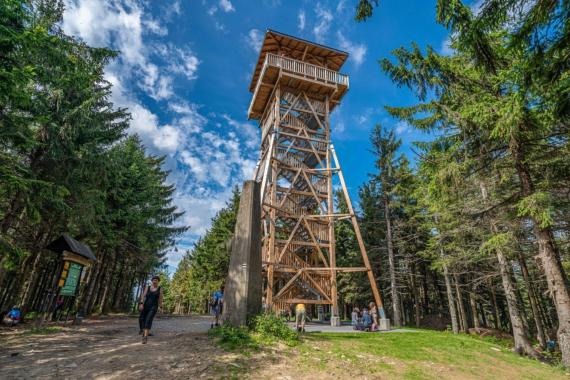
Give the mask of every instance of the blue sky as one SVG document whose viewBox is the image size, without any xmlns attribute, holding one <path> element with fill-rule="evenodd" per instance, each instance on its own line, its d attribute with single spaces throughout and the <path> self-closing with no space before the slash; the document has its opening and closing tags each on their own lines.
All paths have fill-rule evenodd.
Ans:
<svg viewBox="0 0 570 380">
<path fill-rule="evenodd" d="M 378 59 L 390 56 L 390 51 L 415 41 L 421 46 L 431 45 L 442 53 L 449 52 L 447 31 L 435 22 L 435 0 L 382 1 L 371 20 L 357 24 L 353 19 L 356 0 L 326 1 L 261 0 L 253 1 L 229 0 L 67 0 L 62 27 L 67 33 L 81 38 L 91 45 L 111 47 L 122 54 L 106 69 L 106 78 L 113 83 L 113 100 L 116 105 L 129 108 L 133 118 L 129 132 L 139 134 L 151 153 L 167 156 L 166 169 L 171 171 L 169 180 L 178 186 L 174 201 L 185 214 L 181 222 L 191 228 L 180 240 L 177 251 L 169 252 L 167 264 L 174 267 L 184 253 L 209 226 L 210 220 L 229 198 L 232 187 L 251 177 L 258 157 L 259 134 L 256 122 L 247 120 L 246 112 L 251 98 L 248 88 L 264 32 L 269 28 L 348 51 L 351 56 L 341 71 L 350 76 L 351 88 L 332 118 L 333 139 L 351 194 L 356 198 L 358 188 L 373 169 L 373 158 L 369 151 L 369 133 L 377 122 L 394 129 L 404 143 L 403 151 L 413 157 L 409 149 L 411 142 L 426 138 L 405 124 L 390 118 L 383 109 L 383 105 L 406 105 L 414 103 L 414 97 L 405 89 L 398 88 L 379 70 Z"/>
</svg>

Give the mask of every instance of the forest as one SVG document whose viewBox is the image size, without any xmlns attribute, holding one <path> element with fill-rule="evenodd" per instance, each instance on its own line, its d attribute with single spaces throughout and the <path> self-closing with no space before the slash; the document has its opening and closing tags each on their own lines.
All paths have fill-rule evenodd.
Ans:
<svg viewBox="0 0 570 380">
<path fill-rule="evenodd" d="M 88 272 L 76 304 L 77 309 L 85 313 L 130 310 L 133 299 L 133 288 L 164 263 L 166 251 L 185 228 L 177 226 L 176 221 L 181 215 L 172 202 L 173 186 L 167 183 L 168 174 L 163 168 L 164 158 L 148 154 L 137 136 L 126 135 L 130 120 L 129 110 L 116 108 L 110 100 L 111 84 L 104 79 L 104 69 L 119 53 L 103 48 L 95 48 L 64 34 L 60 28 L 63 6 L 61 1 L 37 1 L 5 0 L 0 4 L 0 310 L 6 310 L 16 303 L 25 313 L 41 310 L 59 274 L 60 255 L 44 249 L 49 243 L 63 234 L 70 235 L 90 246 L 97 259 Z"/>
<path fill-rule="evenodd" d="M 419 326 L 448 329 L 456 333 L 467 333 L 469 329 L 491 328 L 512 334 L 516 352 L 542 360 L 548 341 L 557 341 L 565 366 L 570 364 L 570 289 L 566 272 L 570 263 L 570 142 L 570 3 L 566 1 L 490 0 L 481 2 L 478 13 L 459 0 L 439 0 L 437 4 L 437 22 L 449 29 L 453 54 L 443 56 L 430 46 L 421 47 L 414 43 L 394 50 L 392 56 L 379 59 L 378 75 L 387 75 L 396 85 L 414 92 L 417 103 L 411 106 L 385 105 L 390 115 L 434 136 L 430 142 L 415 143 L 413 160 L 402 153 L 401 141 L 392 130 L 377 124 L 370 137 L 370 147 L 376 160 L 368 181 L 359 188 L 359 221 L 388 315 L 395 326 Z M 170 287 L 173 307 L 179 312 L 205 311 L 207 295 L 225 280 L 229 259 L 229 245 L 239 199 L 238 193 L 212 221 L 212 227 L 186 255 L 175 274 Z M 338 280 L 340 302 L 345 318 L 352 306 L 365 304 L 373 298 L 364 276 L 346 272 Z M 336 227 L 338 265 L 361 265 L 356 239 L 350 228 L 341 222 Z M 363 23 L 382 7 L 381 2 L 362 0 L 357 3 L 355 19 Z M 341 210 L 347 206 L 337 201 L 337 208 Z"/>
<path fill-rule="evenodd" d="M 386 75 L 399 86 L 415 95 L 416 105 L 386 104 L 389 115 L 433 136 L 430 142 L 415 143 L 413 158 L 403 153 L 402 143 L 394 131 L 379 124 L 372 131 L 368 148 L 374 153 L 375 166 L 358 192 L 358 219 L 388 315 L 395 326 L 419 326 L 449 330 L 457 334 L 485 327 L 512 334 L 516 352 L 542 360 L 550 341 L 557 341 L 563 363 L 570 367 L 570 287 L 567 274 L 570 264 L 570 4 L 567 0 L 482 0 L 477 12 L 459 0 L 437 0 L 436 20 L 450 32 L 452 53 L 445 56 L 432 47 L 411 43 L 379 58 L 377 75 Z M 163 158 L 149 153 L 138 136 L 129 134 L 130 112 L 111 103 L 111 84 L 105 80 L 104 70 L 120 53 L 91 46 L 61 31 L 62 1 L 3 0 L 0 6 L 0 311 L 19 304 L 25 312 L 38 311 L 45 302 L 47 290 L 58 276 L 59 257 L 44 247 L 65 233 L 89 245 L 96 256 L 78 296 L 77 308 L 86 314 L 131 311 L 135 292 L 151 273 L 163 270 L 166 254 L 186 228 L 179 223 L 181 215 L 173 201 L 174 187 L 168 181 Z M 235 189 L 226 206 L 213 217 L 210 228 L 189 250 L 166 285 L 165 309 L 174 313 L 206 312 L 209 294 L 223 283 L 228 271 L 230 248 L 239 202 L 239 189 Z M 345 318 L 352 306 L 367 303 L 373 298 L 365 276 L 347 272 L 338 276 L 340 302 Z M 339 266 L 361 266 L 357 242 L 352 230 L 341 221 L 335 228 Z M 358 0 L 354 22 L 365 22 L 383 8 L 381 1 Z M 336 207 L 341 211 L 348 206 L 338 200 Z"/>
</svg>

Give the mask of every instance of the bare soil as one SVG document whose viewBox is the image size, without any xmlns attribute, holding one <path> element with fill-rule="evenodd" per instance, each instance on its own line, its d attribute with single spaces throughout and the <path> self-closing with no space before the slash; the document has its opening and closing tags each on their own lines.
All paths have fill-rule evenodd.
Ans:
<svg viewBox="0 0 570 380">
<path fill-rule="evenodd" d="M 144 346 L 138 333 L 138 322 L 136 318 L 121 317 L 86 320 L 81 326 L 65 327 L 55 333 L 47 334 L 29 334 L 23 329 L 0 330 L 0 378 L 5 379 L 182 379 L 214 379 L 238 376 L 255 364 L 255 360 L 236 353 L 228 353 L 217 347 L 207 335 L 211 318 L 200 316 L 193 317 L 157 317 L 154 322 L 153 329 L 154 336 L 149 337 L 148 343 Z"/>
</svg>

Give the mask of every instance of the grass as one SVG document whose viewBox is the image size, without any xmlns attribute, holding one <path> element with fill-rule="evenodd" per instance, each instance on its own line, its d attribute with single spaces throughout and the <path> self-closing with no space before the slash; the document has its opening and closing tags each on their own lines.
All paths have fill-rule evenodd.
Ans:
<svg viewBox="0 0 570 380">
<path fill-rule="evenodd" d="M 45 335 L 52 334 L 60 332 L 63 328 L 56 326 L 50 326 L 48 327 L 32 328 L 24 331 L 22 335 Z"/>
<path fill-rule="evenodd" d="M 285 371 L 292 379 L 301 378 L 327 379 L 332 378 L 375 378 L 419 380 L 430 379 L 442 380 L 447 379 L 532 379 L 570 379 L 570 374 L 560 367 L 550 365 L 517 355 L 511 351 L 511 342 L 490 337 L 482 337 L 420 329 L 409 329 L 405 332 L 377 333 L 314 333 L 302 334 L 301 340 L 280 318 L 261 316 L 248 328 L 234 328 L 225 326 L 212 330 L 212 334 L 223 348 L 243 355 L 246 359 L 256 352 L 267 352 L 263 348 L 271 347 L 271 352 L 278 353 L 278 367 L 274 367 L 276 362 L 261 354 L 262 360 L 268 371 Z M 247 365 L 231 373 L 235 375 L 248 373 Z"/>
<path fill-rule="evenodd" d="M 391 378 L 414 379 L 547 379 L 556 379 L 569 378 L 562 369 L 519 356 L 509 351 L 508 342 L 491 339 L 424 330 L 414 330 L 409 332 L 379 333 L 319 333 L 306 335 L 298 349 L 302 366 L 308 371 L 315 367 L 324 373 L 350 373 L 355 376 L 370 375 Z"/>
</svg>

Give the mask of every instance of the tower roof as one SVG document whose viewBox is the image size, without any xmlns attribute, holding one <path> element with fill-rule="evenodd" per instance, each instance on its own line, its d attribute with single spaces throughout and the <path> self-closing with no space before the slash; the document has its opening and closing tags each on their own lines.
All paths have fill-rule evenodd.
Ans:
<svg viewBox="0 0 570 380">
<path fill-rule="evenodd" d="M 346 52 L 282 33 L 269 29 L 266 32 L 250 86 L 250 92 L 253 92 L 257 83 L 267 53 L 278 54 L 282 52 L 286 53 L 288 57 L 316 64 L 327 68 L 331 70 L 338 71 L 345 62 L 349 54 Z"/>
</svg>

